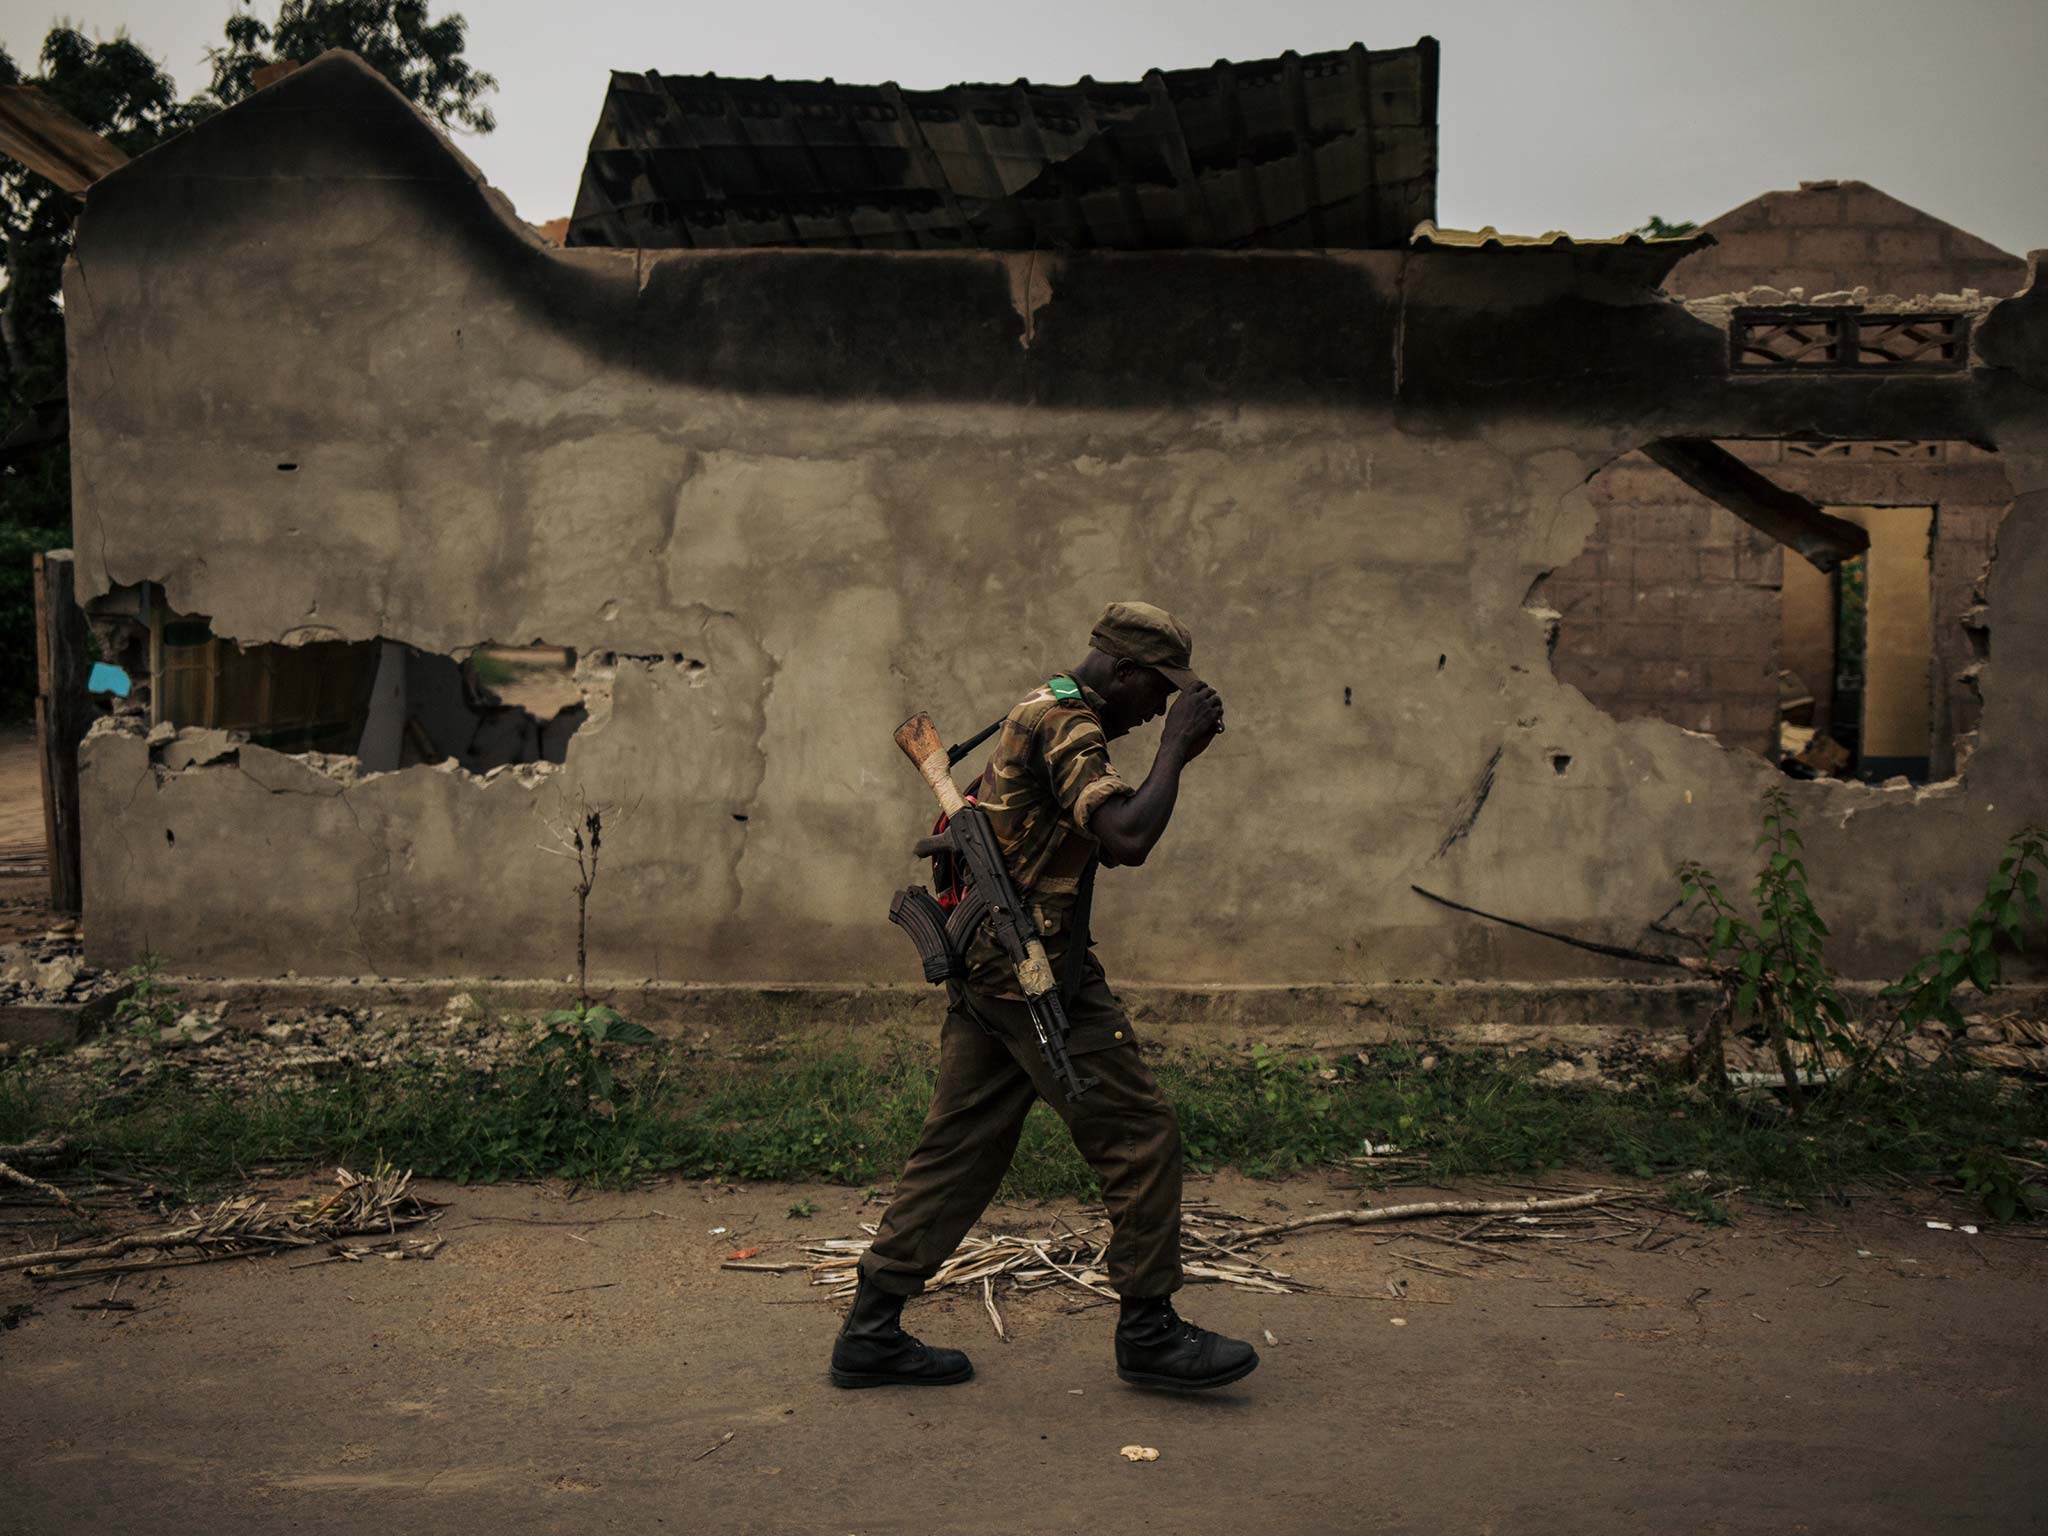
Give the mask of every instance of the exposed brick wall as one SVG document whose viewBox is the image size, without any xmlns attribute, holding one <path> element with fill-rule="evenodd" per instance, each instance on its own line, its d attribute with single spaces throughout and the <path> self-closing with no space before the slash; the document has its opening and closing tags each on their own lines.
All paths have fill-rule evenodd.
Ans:
<svg viewBox="0 0 2048 1536">
<path fill-rule="evenodd" d="M 1799 190 L 1769 192 L 1705 224 L 1719 243 L 1680 262 L 1665 283 L 1668 293 L 1697 299 L 1767 285 L 1781 290 L 1802 287 L 1808 299 L 1859 286 L 1904 297 L 1960 292 L 1966 286 L 1991 296 L 2009 296 L 2025 286 L 2025 260 L 1856 180 L 1804 182 Z"/>
<path fill-rule="evenodd" d="M 1557 675 L 1617 718 L 1650 717 L 1713 734 L 1728 744 L 1775 755 L 1783 549 L 1635 452 L 1602 470 L 1586 487 L 1600 517 L 1581 556 L 1548 577 L 1537 599 L 1562 614 L 1554 666 Z M 1954 771 L 1953 739 L 1975 728 L 1978 701 L 1959 676 L 1975 659 L 1963 626 L 2012 492 L 1997 456 L 1961 443 L 1831 445 L 1815 457 L 1783 442 L 1731 442 L 1723 444 L 1785 487 L 1824 505 L 1932 505 L 1937 509 L 1931 567 L 1933 676 L 1937 730 L 1929 771 L 1938 778 Z"/>
<path fill-rule="evenodd" d="M 1769 754 L 1775 744 L 1782 548 L 1635 452 L 1602 470 L 1586 487 L 1600 517 L 1582 554 L 1545 580 L 1538 600 L 1562 614 L 1554 663 L 1555 673 L 1617 719 L 1648 717 L 1712 734 L 1725 743 Z"/>
</svg>

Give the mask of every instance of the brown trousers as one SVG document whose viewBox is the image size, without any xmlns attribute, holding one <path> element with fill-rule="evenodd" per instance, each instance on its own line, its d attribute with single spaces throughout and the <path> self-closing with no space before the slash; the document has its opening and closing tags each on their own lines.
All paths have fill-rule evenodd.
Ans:
<svg viewBox="0 0 2048 1536">
<path fill-rule="evenodd" d="M 1168 1295 L 1182 1285 L 1179 1242 L 1182 1159 L 1177 1119 L 1140 1055 L 1128 1020 L 1091 953 L 1082 985 L 1070 1008 L 1067 1048 L 1078 1074 L 1100 1080 L 1074 1102 L 1041 1056 L 1025 1003 L 948 983 L 949 1010 L 942 1031 L 939 1073 L 932 1106 L 874 1242 L 860 1261 L 862 1274 L 879 1290 L 914 1296 L 978 1221 L 1010 1165 L 1028 1109 L 1041 1096 L 1062 1116 L 1077 1147 L 1099 1178 L 1113 1230 L 1105 1262 L 1110 1285 L 1125 1297 Z"/>
</svg>

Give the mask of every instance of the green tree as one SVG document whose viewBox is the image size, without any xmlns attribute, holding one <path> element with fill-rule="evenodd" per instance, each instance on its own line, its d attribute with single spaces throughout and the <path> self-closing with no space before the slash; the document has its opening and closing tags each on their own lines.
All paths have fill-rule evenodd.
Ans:
<svg viewBox="0 0 2048 1536">
<path fill-rule="evenodd" d="M 1696 222 L 1687 220 L 1671 221 L 1654 214 L 1643 224 L 1628 232 L 1649 239 L 1678 238 L 1695 233 L 1700 227 Z"/>
<path fill-rule="evenodd" d="M 351 48 L 442 125 L 488 133 L 496 124 L 483 99 L 497 83 L 465 60 L 466 24 L 459 14 L 430 19 L 426 0 L 281 0 L 274 24 L 243 7 L 224 22 L 225 46 L 211 51 L 212 77 L 209 92 L 185 101 L 157 61 L 123 33 L 101 43 L 64 24 L 47 34 L 31 76 L 0 48 L 0 84 L 30 84 L 133 157 L 251 93 L 255 71 L 274 59 L 309 60 L 329 48 Z M 66 359 L 60 292 L 78 201 L 14 161 L 0 156 L 0 285 L 0 434 L 63 401 Z M 33 698 L 34 656 L 31 555 L 70 542 L 70 458 L 62 440 L 0 458 L 0 717 L 16 717 L 28 710 Z"/>
<path fill-rule="evenodd" d="M 493 76 L 475 69 L 464 57 L 467 22 L 457 13 L 431 21 L 426 0 L 281 0 L 275 23 L 266 25 L 250 9 L 237 10 L 225 23 L 227 46 L 208 51 L 212 66 L 211 95 L 224 106 L 250 95 L 256 70 L 278 58 L 305 62 L 334 47 L 354 51 L 442 126 L 489 133 L 496 121 L 482 99 L 498 86 Z"/>
</svg>

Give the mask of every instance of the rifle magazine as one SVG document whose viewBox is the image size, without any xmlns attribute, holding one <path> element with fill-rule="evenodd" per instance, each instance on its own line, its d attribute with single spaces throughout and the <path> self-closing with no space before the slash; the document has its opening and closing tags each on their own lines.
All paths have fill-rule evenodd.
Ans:
<svg viewBox="0 0 2048 1536">
<path fill-rule="evenodd" d="M 935 984 L 965 976 L 965 964 L 947 935 L 947 915 L 928 889 L 912 885 L 899 891 L 892 897 L 888 914 L 889 921 L 906 932 L 917 951 L 926 981 Z"/>
</svg>

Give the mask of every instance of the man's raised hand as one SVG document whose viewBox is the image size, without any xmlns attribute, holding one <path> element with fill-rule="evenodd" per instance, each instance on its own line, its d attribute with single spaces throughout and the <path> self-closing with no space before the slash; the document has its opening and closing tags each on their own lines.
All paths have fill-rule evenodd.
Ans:
<svg viewBox="0 0 2048 1536">
<path fill-rule="evenodd" d="M 1190 687 L 1181 691 L 1169 711 L 1162 735 L 1162 746 L 1177 752 L 1183 761 L 1191 761 L 1202 753 L 1224 726 L 1224 706 L 1219 694 L 1205 682 L 1197 681 Z"/>
</svg>

